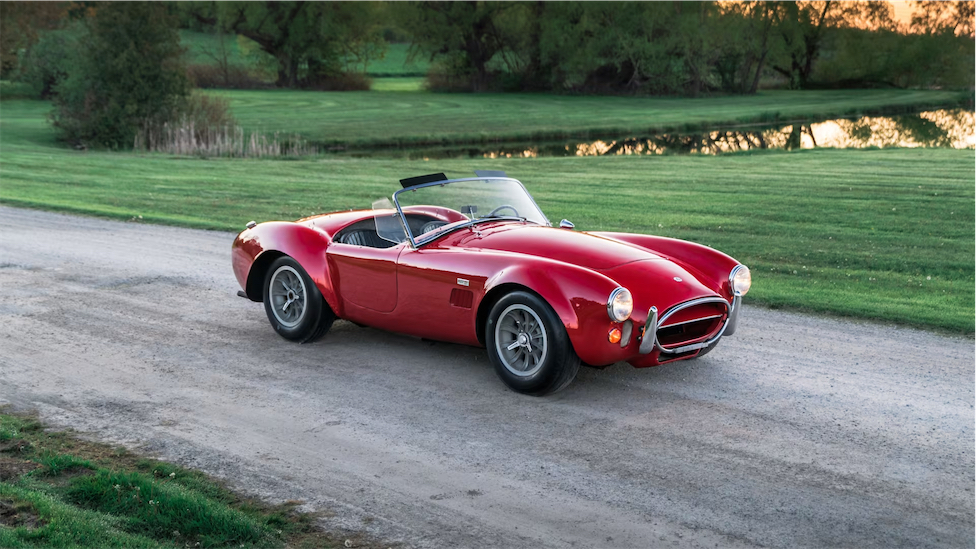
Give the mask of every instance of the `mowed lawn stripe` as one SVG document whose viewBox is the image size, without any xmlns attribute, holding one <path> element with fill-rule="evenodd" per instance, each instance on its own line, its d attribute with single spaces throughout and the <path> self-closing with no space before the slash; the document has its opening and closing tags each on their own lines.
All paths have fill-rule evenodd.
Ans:
<svg viewBox="0 0 976 549">
<path fill-rule="evenodd" d="M 617 96 L 606 97 L 535 94 L 439 94 L 423 92 L 326 92 L 283 90 L 210 91 L 230 99 L 232 111 L 239 122 L 247 129 L 298 135 L 320 144 L 367 146 L 428 143 L 491 142 L 570 137 L 596 137 L 638 135 L 645 132 L 702 129 L 711 126 L 848 115 L 889 110 L 909 110 L 921 105 L 936 106 L 959 104 L 972 96 L 950 91 L 922 90 L 763 91 L 757 95 L 698 98 L 672 98 Z"/>
</svg>

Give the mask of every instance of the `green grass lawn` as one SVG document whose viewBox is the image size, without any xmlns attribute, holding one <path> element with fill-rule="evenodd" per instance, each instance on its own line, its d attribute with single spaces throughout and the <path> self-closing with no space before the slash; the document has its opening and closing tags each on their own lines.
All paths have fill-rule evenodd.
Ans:
<svg viewBox="0 0 976 549">
<path fill-rule="evenodd" d="M 721 124 L 827 117 L 896 109 L 908 109 L 916 105 L 948 105 L 957 103 L 966 96 L 957 92 L 922 90 L 766 91 L 756 95 L 692 99 L 686 98 L 578 96 L 537 94 L 469 94 L 346 92 L 322 92 L 289 90 L 209 91 L 230 98 L 233 114 L 245 128 L 273 132 L 297 133 L 313 142 L 324 144 L 351 144 L 361 146 L 406 144 L 455 144 L 462 142 L 522 141 L 576 137 L 639 134 L 643 132 L 709 128 Z"/>
<path fill-rule="evenodd" d="M 388 47 L 385 57 L 380 60 L 370 62 L 367 68 L 367 74 L 376 77 L 424 77 L 429 67 L 429 61 L 423 54 L 417 55 L 413 60 L 409 59 L 409 52 L 410 44 L 400 43 L 391 43 Z"/>
<path fill-rule="evenodd" d="M 38 101 L 5 101 L 0 104 L 0 203 L 107 217 L 225 230 L 241 230 L 247 220 L 291 219 L 332 210 L 368 207 L 372 199 L 392 194 L 402 177 L 441 171 L 451 176 L 470 175 L 474 169 L 501 169 L 522 180 L 552 221 L 568 217 L 581 230 L 615 230 L 657 234 L 698 241 L 729 253 L 752 268 L 755 282 L 748 303 L 880 320 L 970 334 L 974 332 L 974 171 L 972 150 L 935 149 L 825 150 L 706 156 L 560 158 L 422 161 L 322 157 L 304 160 L 245 160 L 180 158 L 157 155 L 68 150 L 55 143 L 43 116 L 49 107 Z M 430 95 L 432 102 L 453 98 Z"/>
<path fill-rule="evenodd" d="M 344 547 L 340 539 L 314 526 L 313 517 L 294 512 L 294 504 L 272 506 L 249 500 L 226 489 L 222 484 L 197 471 L 132 454 L 123 448 L 82 440 L 70 433 L 46 431 L 34 418 L 0 412 L 0 547 L 7 549 L 156 548 L 215 547 L 253 548 L 312 547 L 326 549 Z"/>
</svg>

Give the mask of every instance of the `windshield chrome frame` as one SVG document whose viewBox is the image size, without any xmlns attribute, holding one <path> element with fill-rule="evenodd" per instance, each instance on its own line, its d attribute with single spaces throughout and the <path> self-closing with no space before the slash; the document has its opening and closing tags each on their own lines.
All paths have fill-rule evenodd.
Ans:
<svg viewBox="0 0 976 549">
<path fill-rule="evenodd" d="M 516 179 L 508 177 L 474 177 L 470 178 L 453 179 L 421 184 L 401 189 L 395 192 L 392 197 L 399 217 L 412 248 L 417 248 L 438 238 L 447 233 L 442 231 L 432 234 L 430 238 L 418 240 L 415 239 L 406 220 L 403 210 L 398 201 L 398 194 L 427 187 L 442 186 L 458 182 L 479 181 L 505 180 L 517 183 L 522 189 L 532 204 L 542 216 L 545 221 L 545 226 L 551 226 L 551 222 L 522 183 Z M 500 216 L 489 218 L 473 218 L 465 222 L 458 221 L 459 225 L 452 228 L 450 232 L 482 222 L 493 220 L 516 219 L 529 222 L 535 224 L 536 222 L 510 216 Z"/>
</svg>

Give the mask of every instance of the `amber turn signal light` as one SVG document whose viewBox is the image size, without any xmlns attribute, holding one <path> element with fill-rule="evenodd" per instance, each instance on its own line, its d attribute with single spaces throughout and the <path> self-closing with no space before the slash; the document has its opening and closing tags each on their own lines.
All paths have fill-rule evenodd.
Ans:
<svg viewBox="0 0 976 549">
<path fill-rule="evenodd" d="M 622 332 L 619 328 L 613 327 L 609 332 L 608 337 L 609 343 L 616 344 L 620 342 L 622 336 Z"/>
</svg>

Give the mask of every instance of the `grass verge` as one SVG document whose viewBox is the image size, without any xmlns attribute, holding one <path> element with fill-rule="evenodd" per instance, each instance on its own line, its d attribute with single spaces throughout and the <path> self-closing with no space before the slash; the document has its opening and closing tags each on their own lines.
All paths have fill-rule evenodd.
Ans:
<svg viewBox="0 0 976 549">
<path fill-rule="evenodd" d="M 296 512 L 293 503 L 273 506 L 242 497 L 202 473 L 157 460 L 141 457 L 122 448 L 84 440 L 68 432 L 48 432 L 38 420 L 0 408 L 0 547 L 7 549 L 47 548 L 62 549 L 99 547 L 160 548 L 208 547 L 213 548 L 335 548 L 345 546 L 345 536 L 330 535 L 313 525 L 313 516 Z M 358 537 L 354 546 L 365 548 L 389 546 Z"/>
<path fill-rule="evenodd" d="M 290 161 L 209 159 L 68 150 L 55 143 L 43 117 L 44 103 L 7 100 L 0 111 L 0 203 L 125 220 L 237 231 L 249 220 L 294 219 L 316 213 L 369 206 L 373 199 L 392 194 L 400 177 L 443 171 L 450 176 L 470 175 L 476 169 L 501 169 L 522 180 L 550 219 L 570 218 L 580 230 L 617 230 L 682 238 L 713 246 L 751 266 L 755 283 L 746 301 L 767 306 L 886 321 L 964 334 L 974 333 L 974 171 L 971 150 L 925 149 L 816 150 L 703 156 L 477 159 L 428 162 L 392 159 L 322 158 Z"/>
</svg>

